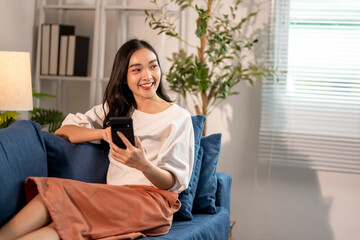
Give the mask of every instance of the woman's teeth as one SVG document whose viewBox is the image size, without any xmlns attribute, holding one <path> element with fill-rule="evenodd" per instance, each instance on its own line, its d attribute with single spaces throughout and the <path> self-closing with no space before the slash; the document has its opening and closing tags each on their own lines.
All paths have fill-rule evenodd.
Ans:
<svg viewBox="0 0 360 240">
<path fill-rule="evenodd" d="M 145 84 L 139 85 L 143 87 L 148 87 L 152 86 L 153 83 L 147 83 Z"/>
</svg>

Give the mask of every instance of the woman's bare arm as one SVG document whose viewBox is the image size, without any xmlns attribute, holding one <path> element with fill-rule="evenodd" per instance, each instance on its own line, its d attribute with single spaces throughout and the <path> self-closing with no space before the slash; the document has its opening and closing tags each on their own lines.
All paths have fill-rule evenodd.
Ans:
<svg viewBox="0 0 360 240">
<path fill-rule="evenodd" d="M 165 190 L 169 189 L 174 186 L 175 182 L 175 178 L 173 174 L 170 172 L 166 170 L 160 168 L 151 163 L 150 162 L 147 166 L 142 169 L 142 171 L 146 178 L 148 178 L 154 185 L 160 189 L 164 189 Z"/>
<path fill-rule="evenodd" d="M 77 143 L 88 142 L 102 139 L 106 141 L 108 141 L 109 140 L 111 136 L 110 132 L 110 128 L 106 129 L 91 129 L 77 126 L 73 125 L 65 125 L 55 131 L 55 135 L 59 136 L 73 143 Z"/>
</svg>

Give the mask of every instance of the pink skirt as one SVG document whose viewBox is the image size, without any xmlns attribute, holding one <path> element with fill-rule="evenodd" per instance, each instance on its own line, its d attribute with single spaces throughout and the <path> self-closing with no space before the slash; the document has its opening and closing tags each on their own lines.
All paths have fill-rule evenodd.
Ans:
<svg viewBox="0 0 360 240">
<path fill-rule="evenodd" d="M 177 194 L 164 190 L 160 190 L 150 186 L 117 186 L 101 184 L 86 183 L 74 180 L 55 178 L 33 177 L 27 179 L 25 185 L 28 202 L 38 194 L 40 195 L 46 206 L 55 225 L 56 230 L 63 240 L 88 239 L 134 239 L 140 237 L 165 235 L 171 227 L 173 215 L 180 207 L 180 202 Z"/>
</svg>

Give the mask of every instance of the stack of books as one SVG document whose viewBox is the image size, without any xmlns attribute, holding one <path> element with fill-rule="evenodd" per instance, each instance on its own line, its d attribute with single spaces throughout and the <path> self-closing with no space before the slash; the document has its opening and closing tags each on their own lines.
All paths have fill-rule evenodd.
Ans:
<svg viewBox="0 0 360 240">
<path fill-rule="evenodd" d="M 51 75 L 74 76 L 87 76 L 87 72 L 89 51 L 89 37 L 75 35 L 75 26 L 59 24 L 43 24 L 41 34 L 41 66 L 40 71 L 41 75 Z"/>
</svg>

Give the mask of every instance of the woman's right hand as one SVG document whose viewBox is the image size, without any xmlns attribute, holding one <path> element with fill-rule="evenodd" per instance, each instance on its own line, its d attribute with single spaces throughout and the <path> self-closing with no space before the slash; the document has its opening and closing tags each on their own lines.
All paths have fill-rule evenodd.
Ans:
<svg viewBox="0 0 360 240">
<path fill-rule="evenodd" d="M 102 139 L 110 144 L 112 142 L 111 127 L 106 127 L 108 128 L 103 129 L 102 134 Z"/>
</svg>

